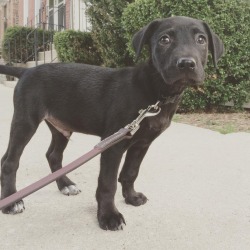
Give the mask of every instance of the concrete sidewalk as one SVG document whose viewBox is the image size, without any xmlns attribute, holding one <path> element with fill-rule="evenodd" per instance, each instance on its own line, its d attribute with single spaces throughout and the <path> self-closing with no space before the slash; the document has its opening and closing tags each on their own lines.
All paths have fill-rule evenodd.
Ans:
<svg viewBox="0 0 250 250">
<path fill-rule="evenodd" d="M 73 197 L 67 197 L 60 194 L 54 183 L 35 193 L 25 199 L 26 211 L 16 216 L 0 214 L 0 250 L 35 250 L 39 249 L 82 250 L 93 250 L 100 249 L 115 250 L 126 249 L 130 250 L 149 249 L 204 250 L 208 249 L 229 250 L 245 250 L 250 249 L 250 134 L 242 133 L 224 135 L 208 130 L 181 124 L 173 123 L 169 129 L 154 142 L 143 163 L 136 185 L 136 189 L 144 193 L 149 199 L 148 203 L 140 207 L 134 207 L 126 205 L 122 197 L 120 184 L 116 196 L 116 205 L 125 218 L 127 225 L 123 231 L 116 232 L 104 231 L 99 228 L 96 217 L 96 208 L 95 193 L 99 168 L 99 156 L 69 175 L 82 191 L 80 195 Z M 37 132 L 26 148 L 21 160 L 17 178 L 17 184 L 19 189 L 35 181 L 49 173 L 49 168 L 45 158 L 45 153 L 50 142 L 51 136 L 45 124 L 41 124 Z M 0 85 L 0 155 L 3 155 L 7 147 L 11 119 L 13 110 L 12 103 L 13 90 Z M 99 141 L 97 137 L 74 134 L 65 153 L 64 164 L 68 163 L 89 150 Z"/>
</svg>

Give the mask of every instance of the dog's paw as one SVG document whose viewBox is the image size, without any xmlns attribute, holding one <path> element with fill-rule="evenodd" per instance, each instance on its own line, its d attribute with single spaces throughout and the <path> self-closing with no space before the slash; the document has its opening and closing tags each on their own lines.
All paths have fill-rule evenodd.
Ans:
<svg viewBox="0 0 250 250">
<path fill-rule="evenodd" d="M 25 210 L 24 202 L 22 201 L 23 200 L 19 201 L 10 206 L 7 207 L 2 210 L 3 213 L 7 214 L 11 214 L 13 215 L 21 213 Z"/>
<path fill-rule="evenodd" d="M 110 230 L 112 231 L 123 230 L 123 225 L 126 225 L 125 220 L 122 214 L 118 212 L 114 212 L 112 213 L 104 214 L 100 216 L 98 216 L 98 219 L 100 227 L 104 230 Z"/>
<path fill-rule="evenodd" d="M 125 198 L 125 202 L 128 204 L 130 204 L 134 206 L 138 206 L 143 205 L 147 202 L 148 199 L 147 198 L 144 194 L 135 192 L 133 195 L 128 196 Z"/>
<path fill-rule="evenodd" d="M 69 196 L 72 195 L 76 195 L 80 193 L 82 191 L 78 189 L 76 185 L 71 185 L 69 186 L 65 186 L 64 188 L 60 190 L 62 194 Z"/>
</svg>

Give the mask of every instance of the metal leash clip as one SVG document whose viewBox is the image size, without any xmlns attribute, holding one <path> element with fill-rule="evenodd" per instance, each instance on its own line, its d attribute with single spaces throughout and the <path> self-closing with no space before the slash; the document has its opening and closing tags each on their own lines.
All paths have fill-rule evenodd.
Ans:
<svg viewBox="0 0 250 250">
<path fill-rule="evenodd" d="M 159 106 L 160 101 L 157 102 L 157 103 L 153 105 L 149 105 L 148 108 L 140 110 L 139 112 L 139 116 L 131 123 L 125 126 L 125 128 L 130 130 L 131 135 L 134 135 L 139 128 L 140 126 L 140 124 L 145 117 L 149 117 L 158 115 L 160 113 L 161 109 Z"/>
</svg>

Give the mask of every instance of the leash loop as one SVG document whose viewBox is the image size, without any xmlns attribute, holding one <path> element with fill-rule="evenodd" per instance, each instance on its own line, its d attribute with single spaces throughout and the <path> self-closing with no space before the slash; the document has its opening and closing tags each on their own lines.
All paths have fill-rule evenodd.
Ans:
<svg viewBox="0 0 250 250">
<path fill-rule="evenodd" d="M 140 110 L 139 112 L 139 116 L 133 121 L 129 124 L 125 126 L 125 129 L 129 129 L 131 135 L 134 135 L 139 128 L 140 126 L 140 124 L 145 117 L 149 117 L 158 115 L 160 113 L 161 109 L 159 106 L 160 102 L 161 101 L 157 101 L 154 105 L 150 105 L 145 109 Z"/>
</svg>

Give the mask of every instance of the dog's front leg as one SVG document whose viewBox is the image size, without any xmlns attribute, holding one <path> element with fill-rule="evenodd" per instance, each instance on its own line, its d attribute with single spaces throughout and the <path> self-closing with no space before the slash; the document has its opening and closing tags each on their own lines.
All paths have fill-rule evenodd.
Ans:
<svg viewBox="0 0 250 250">
<path fill-rule="evenodd" d="M 143 193 L 137 192 L 135 191 L 134 187 L 134 183 L 138 175 L 140 166 L 143 159 L 150 145 L 151 144 L 145 144 L 137 143 L 132 146 L 128 149 L 126 157 L 125 162 L 119 177 L 119 182 L 121 182 L 123 195 L 127 204 L 130 204 L 135 206 L 139 206 L 144 204 L 147 202 L 147 198 Z"/>
<path fill-rule="evenodd" d="M 98 186 L 96 194 L 96 198 L 98 203 L 98 210 L 97 215 L 100 227 L 105 230 L 110 230 L 114 231 L 117 230 L 122 229 L 122 224 L 125 223 L 123 216 L 117 209 L 114 202 L 114 197 L 116 192 L 117 186 L 117 177 L 119 165 L 124 151 L 125 150 L 121 148 L 121 143 L 115 146 L 114 146 L 102 153 L 101 158 L 101 167 L 98 182 Z"/>
</svg>

